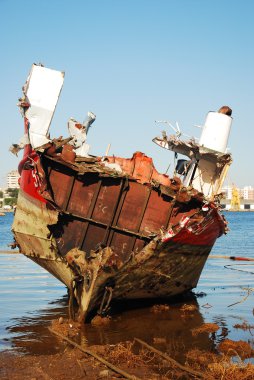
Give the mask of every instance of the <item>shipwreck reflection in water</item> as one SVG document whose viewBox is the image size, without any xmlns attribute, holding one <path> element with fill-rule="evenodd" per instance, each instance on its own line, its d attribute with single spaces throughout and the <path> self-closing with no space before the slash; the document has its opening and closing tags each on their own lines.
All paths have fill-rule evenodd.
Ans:
<svg viewBox="0 0 254 380">
<path fill-rule="evenodd" d="M 125 307 L 119 303 L 113 306 L 111 322 L 103 326 L 96 326 L 89 324 L 82 326 L 79 336 L 72 338 L 82 345 L 87 346 L 102 344 L 115 344 L 126 340 L 131 341 L 136 337 L 143 340 L 157 348 L 172 354 L 180 360 L 189 349 L 196 347 L 203 350 L 212 350 L 214 347 L 214 340 L 212 334 L 204 333 L 196 335 L 192 335 L 192 330 L 198 327 L 204 322 L 202 315 L 199 311 L 197 301 L 193 298 L 185 300 L 187 304 L 193 306 L 193 310 L 187 312 L 182 310 L 183 303 L 169 304 L 168 310 L 154 312 L 152 304 L 137 308 L 130 308 L 125 303 Z M 67 297 L 63 297 L 50 305 L 47 309 L 37 311 L 35 316 L 12 319 L 7 327 L 8 339 L 6 342 L 6 348 L 11 347 L 15 350 L 27 354 L 47 354 L 56 352 L 63 343 L 54 336 L 48 329 L 52 320 L 60 317 L 67 318 L 68 312 Z"/>
</svg>

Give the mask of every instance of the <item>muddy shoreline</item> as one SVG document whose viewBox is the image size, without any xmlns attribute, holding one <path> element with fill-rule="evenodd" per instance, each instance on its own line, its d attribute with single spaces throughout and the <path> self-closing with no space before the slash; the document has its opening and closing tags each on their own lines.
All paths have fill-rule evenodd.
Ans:
<svg viewBox="0 0 254 380">
<path fill-rule="evenodd" d="M 80 325 L 67 319 L 60 318 L 51 322 L 48 327 L 53 337 L 57 337 L 56 352 L 52 354 L 24 355 L 9 351 L 0 352 L 0 380 L 54 380 L 59 379 L 63 380 L 102 379 L 173 379 L 212 379 L 237 380 L 254 378 L 254 365 L 245 360 L 254 356 L 254 351 L 248 343 L 241 341 L 236 342 L 227 339 L 209 352 L 193 348 L 186 352 L 182 362 L 177 361 L 177 347 L 169 352 L 165 345 L 166 341 L 162 338 L 153 340 L 153 346 L 138 339 L 122 342 L 115 344 L 96 345 L 88 347 L 79 343 L 82 335 Z M 192 335 L 215 334 L 219 329 L 218 325 L 210 323 L 205 323 L 198 328 L 192 330 Z M 110 319 L 97 317 L 93 323 L 101 328 L 110 323 Z M 154 305 L 153 312 L 168 312 L 166 305 Z M 192 313 L 194 308 L 185 304 L 182 308 L 182 313 Z"/>
</svg>

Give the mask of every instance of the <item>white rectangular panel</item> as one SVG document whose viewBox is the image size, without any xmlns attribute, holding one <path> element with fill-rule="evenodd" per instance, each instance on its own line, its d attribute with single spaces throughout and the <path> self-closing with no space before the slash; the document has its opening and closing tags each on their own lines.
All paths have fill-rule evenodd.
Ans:
<svg viewBox="0 0 254 380">
<path fill-rule="evenodd" d="M 34 64 L 29 75 L 26 85 L 25 92 L 30 105 L 25 114 L 29 122 L 29 134 L 30 142 L 33 148 L 36 148 L 48 142 L 48 132 L 55 109 L 63 85 L 64 77 L 64 72 L 49 69 L 39 65 Z"/>
</svg>

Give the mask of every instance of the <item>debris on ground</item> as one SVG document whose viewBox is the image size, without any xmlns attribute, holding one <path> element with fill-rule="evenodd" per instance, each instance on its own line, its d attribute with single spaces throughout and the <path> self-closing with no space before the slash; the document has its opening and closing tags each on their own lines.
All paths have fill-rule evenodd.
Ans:
<svg viewBox="0 0 254 380">
<path fill-rule="evenodd" d="M 204 376 L 207 380 L 252 380 L 254 377 L 254 365 L 250 363 L 247 364 L 240 359 L 238 362 L 232 362 L 231 356 L 226 354 L 218 355 L 218 354 L 200 350 L 198 349 L 193 349 L 188 352 L 186 356 L 186 364 L 197 370 L 203 370 Z"/>
<path fill-rule="evenodd" d="M 217 324 L 213 323 L 205 323 L 198 327 L 191 330 L 193 336 L 195 336 L 202 333 L 216 333 L 220 328 Z"/>
<path fill-rule="evenodd" d="M 155 304 L 157 305 L 153 305 L 151 308 L 151 312 L 156 314 L 159 313 L 167 311 L 171 310 L 170 309 L 169 305 L 161 304 Z"/>
<path fill-rule="evenodd" d="M 254 325 L 246 324 L 248 323 L 244 322 L 241 324 L 235 324 L 233 327 L 237 329 L 247 330 L 254 329 Z"/>
<path fill-rule="evenodd" d="M 151 380 L 165 380 L 169 379 L 184 380 L 205 378 L 207 380 L 250 380 L 254 378 L 254 365 L 249 363 L 247 364 L 240 359 L 241 355 L 239 349 L 246 351 L 248 344 L 244 345 L 242 341 L 236 342 L 226 340 L 227 350 L 221 354 L 194 349 L 188 351 L 186 355 L 185 363 L 176 367 L 174 359 L 165 360 L 159 357 L 156 353 L 152 352 L 146 347 L 137 346 L 134 342 L 124 342 L 112 345 L 100 345 L 88 347 L 90 350 L 103 357 L 108 361 L 130 374 L 131 378 Z M 125 378 L 102 363 L 98 362 L 95 358 L 84 353 L 68 344 L 63 344 L 60 350 L 57 354 L 45 355 L 25 355 L 9 352 L 4 352 L 0 353 L 0 376 L 1 380 L 54 380 L 58 379 L 65 380 L 80 380 L 87 379 L 91 380 L 106 379 L 120 379 Z M 236 356 L 236 352 L 238 352 L 239 357 L 237 362 L 232 362 L 232 355 Z M 249 345 L 249 351 L 244 353 L 250 355 L 252 351 Z M 235 352 L 230 351 L 230 347 L 234 347 Z M 195 377 L 195 373 L 200 374 Z"/>
<path fill-rule="evenodd" d="M 94 326 L 104 326 L 109 324 L 111 320 L 112 319 L 108 316 L 103 317 L 99 315 L 97 315 L 91 320 L 91 324 Z"/>
<path fill-rule="evenodd" d="M 228 339 L 223 340 L 218 346 L 219 351 L 225 353 L 230 356 L 238 356 L 242 359 L 244 359 L 254 357 L 254 351 L 250 345 L 250 344 L 246 342 L 241 340 L 237 341 L 235 341 Z"/>
<path fill-rule="evenodd" d="M 180 311 L 185 312 L 183 313 L 193 312 L 198 310 L 198 307 L 196 305 L 188 304 L 183 304 L 180 309 Z"/>
<path fill-rule="evenodd" d="M 52 329 L 57 332 L 72 339 L 80 335 L 80 323 L 67 319 L 61 317 L 57 320 L 53 320 L 51 324 Z"/>
</svg>

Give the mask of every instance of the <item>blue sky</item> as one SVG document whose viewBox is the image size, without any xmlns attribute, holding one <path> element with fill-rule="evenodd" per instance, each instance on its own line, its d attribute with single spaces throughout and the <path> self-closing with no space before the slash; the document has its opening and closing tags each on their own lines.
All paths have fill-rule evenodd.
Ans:
<svg viewBox="0 0 254 380">
<path fill-rule="evenodd" d="M 234 160 L 227 183 L 234 183 L 239 186 L 254 185 L 253 153 L 254 147 L 254 129 L 252 112 L 254 101 L 254 1 L 248 0 L 76 0 L 69 1 L 59 0 L 29 1 L 0 0 L 1 21 L 0 26 L 1 59 L 0 63 L 1 97 L 1 127 L 2 137 L 0 143 L 0 185 L 4 185 L 6 173 L 16 168 L 21 155 L 17 159 L 8 152 L 9 146 L 19 140 L 23 133 L 23 121 L 16 104 L 32 64 L 41 62 L 47 67 L 65 71 L 65 82 L 51 128 L 51 137 L 67 136 L 67 122 L 70 116 L 83 121 L 89 109 L 97 115 L 97 119 L 89 133 L 92 154 L 104 155 L 107 145 L 111 143 L 111 154 L 128 157 L 138 150 L 152 156 L 158 170 L 164 172 L 171 161 L 172 153 L 161 149 L 152 143 L 151 139 L 160 133 L 163 128 L 155 124 L 155 120 L 170 120 L 173 124 L 178 121 L 183 132 L 198 137 L 200 132 L 194 125 L 202 125 L 208 111 L 218 109 L 223 105 L 229 105 L 233 110 L 233 124 L 229 144 Z"/>
</svg>

